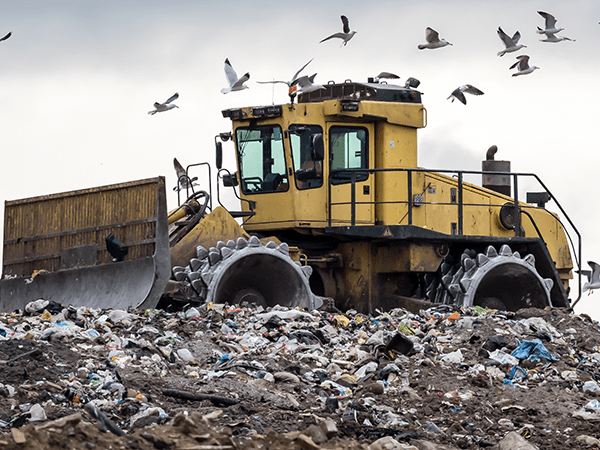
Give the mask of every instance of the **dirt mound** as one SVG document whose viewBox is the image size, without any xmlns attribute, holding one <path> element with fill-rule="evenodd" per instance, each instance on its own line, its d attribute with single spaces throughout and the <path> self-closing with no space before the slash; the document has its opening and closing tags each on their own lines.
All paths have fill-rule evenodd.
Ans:
<svg viewBox="0 0 600 450">
<path fill-rule="evenodd" d="M 193 308 L 177 313 L 154 310 L 133 312 L 67 308 L 53 315 L 43 309 L 31 315 L 16 314 L 0 316 L 0 419 L 2 448 L 188 449 L 247 448 L 404 448 L 480 448 L 507 445 L 509 441 L 546 449 L 598 447 L 600 356 L 598 323 L 583 315 L 569 315 L 564 309 L 522 310 L 516 313 L 480 309 L 454 310 L 441 305 L 415 314 L 400 308 L 369 317 L 349 310 L 345 314 L 213 305 L 210 309 Z"/>
</svg>

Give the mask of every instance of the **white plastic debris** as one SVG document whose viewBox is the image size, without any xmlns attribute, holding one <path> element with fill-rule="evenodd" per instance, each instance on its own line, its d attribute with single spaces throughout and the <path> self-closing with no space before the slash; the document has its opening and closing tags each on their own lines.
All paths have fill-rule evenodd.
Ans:
<svg viewBox="0 0 600 450">
<path fill-rule="evenodd" d="M 111 322 L 117 324 L 115 323 L 124 322 L 129 323 L 133 320 L 137 319 L 137 316 L 134 315 L 122 310 L 113 310 L 108 313 L 108 318 Z"/>
<path fill-rule="evenodd" d="M 39 299 L 38 300 L 30 302 L 25 306 L 25 311 L 31 314 L 39 312 L 44 310 L 44 308 L 49 304 L 49 300 Z"/>
<path fill-rule="evenodd" d="M 186 348 L 182 349 L 178 349 L 176 353 L 182 360 L 186 362 L 195 360 L 192 354 L 189 349 L 184 349 Z"/>
<path fill-rule="evenodd" d="M 501 364 L 518 365 L 519 361 L 517 358 L 500 350 L 495 350 L 494 352 L 490 353 L 489 358 L 499 362 Z"/>
<path fill-rule="evenodd" d="M 151 407 L 139 412 L 133 416 L 132 416 L 130 420 L 131 426 L 133 426 L 137 420 L 150 416 L 157 416 L 157 418 L 164 418 L 169 416 L 166 413 L 162 408 L 156 407 Z"/>
<path fill-rule="evenodd" d="M 47 417 L 44 408 L 39 404 L 35 404 L 28 410 L 31 415 L 30 421 L 40 421 L 47 420 Z"/>
<path fill-rule="evenodd" d="M 367 373 L 371 373 L 376 371 L 378 367 L 378 365 L 376 362 L 372 361 L 364 365 L 357 370 L 354 374 L 357 378 L 358 379 L 364 377 Z"/>
<path fill-rule="evenodd" d="M 198 318 L 200 317 L 200 313 L 198 309 L 194 307 L 189 308 L 184 314 L 184 316 L 186 319 L 190 319 L 195 317 Z"/>
<path fill-rule="evenodd" d="M 455 351 L 444 355 L 439 359 L 443 362 L 446 363 L 459 364 L 463 362 L 464 361 L 464 357 L 460 349 L 459 349 Z"/>
<path fill-rule="evenodd" d="M 302 317 L 314 320 L 314 316 L 308 313 L 302 311 L 296 310 L 277 310 L 264 313 L 256 314 L 256 318 L 260 320 L 267 320 L 274 316 L 276 316 L 282 319 L 289 319 L 293 318 Z"/>
<path fill-rule="evenodd" d="M 584 383 L 583 388 L 582 387 L 583 392 L 587 392 L 587 391 L 595 393 L 600 392 L 600 387 L 597 383 L 596 381 L 591 380 Z"/>
</svg>

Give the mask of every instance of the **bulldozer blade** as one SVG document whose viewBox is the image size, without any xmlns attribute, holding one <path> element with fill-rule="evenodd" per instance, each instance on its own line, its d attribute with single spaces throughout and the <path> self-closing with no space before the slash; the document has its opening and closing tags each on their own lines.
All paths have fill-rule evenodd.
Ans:
<svg viewBox="0 0 600 450">
<path fill-rule="evenodd" d="M 118 309 L 155 307 L 170 277 L 170 264 L 165 185 L 164 176 L 148 179 L 63 193 L 5 202 L 5 212 L 3 258 L 3 275 L 0 281 L 0 311 L 11 311 L 24 308 L 27 303 L 41 298 L 67 305 Z"/>
</svg>

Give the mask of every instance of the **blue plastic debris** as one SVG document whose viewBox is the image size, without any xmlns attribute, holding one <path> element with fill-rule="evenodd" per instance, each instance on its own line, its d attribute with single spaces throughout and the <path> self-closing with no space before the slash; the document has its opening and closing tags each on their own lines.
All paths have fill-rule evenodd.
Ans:
<svg viewBox="0 0 600 450">
<path fill-rule="evenodd" d="M 526 341 L 522 343 L 517 339 L 518 347 L 511 352 L 511 356 L 513 356 L 519 359 L 527 359 L 533 362 L 542 360 L 541 358 L 552 361 L 557 361 L 559 357 L 556 357 L 550 353 L 539 339 L 535 339 L 531 341 Z"/>
<path fill-rule="evenodd" d="M 527 371 L 519 366 L 514 366 L 509 373 L 508 378 L 508 379 L 512 380 L 516 377 L 518 379 L 522 379 L 527 377 L 528 376 Z M 521 372 L 521 374 L 517 374 L 517 370 Z"/>
</svg>

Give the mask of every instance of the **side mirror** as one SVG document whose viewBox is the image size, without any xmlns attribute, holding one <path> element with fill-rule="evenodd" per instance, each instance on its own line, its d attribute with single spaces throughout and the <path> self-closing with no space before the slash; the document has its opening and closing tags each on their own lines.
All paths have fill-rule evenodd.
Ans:
<svg viewBox="0 0 600 450">
<path fill-rule="evenodd" d="M 217 169 L 221 169 L 222 167 L 222 161 L 223 155 L 222 144 L 219 140 L 216 143 L 216 165 Z"/>
<path fill-rule="evenodd" d="M 324 161 L 324 153 L 325 153 L 324 149 L 323 134 L 321 133 L 315 133 L 310 136 L 310 147 L 311 157 L 313 161 Z"/>
<path fill-rule="evenodd" d="M 222 180 L 223 178 L 223 186 L 228 187 L 238 186 L 237 172 L 233 174 L 229 174 L 223 175 Z"/>
</svg>

